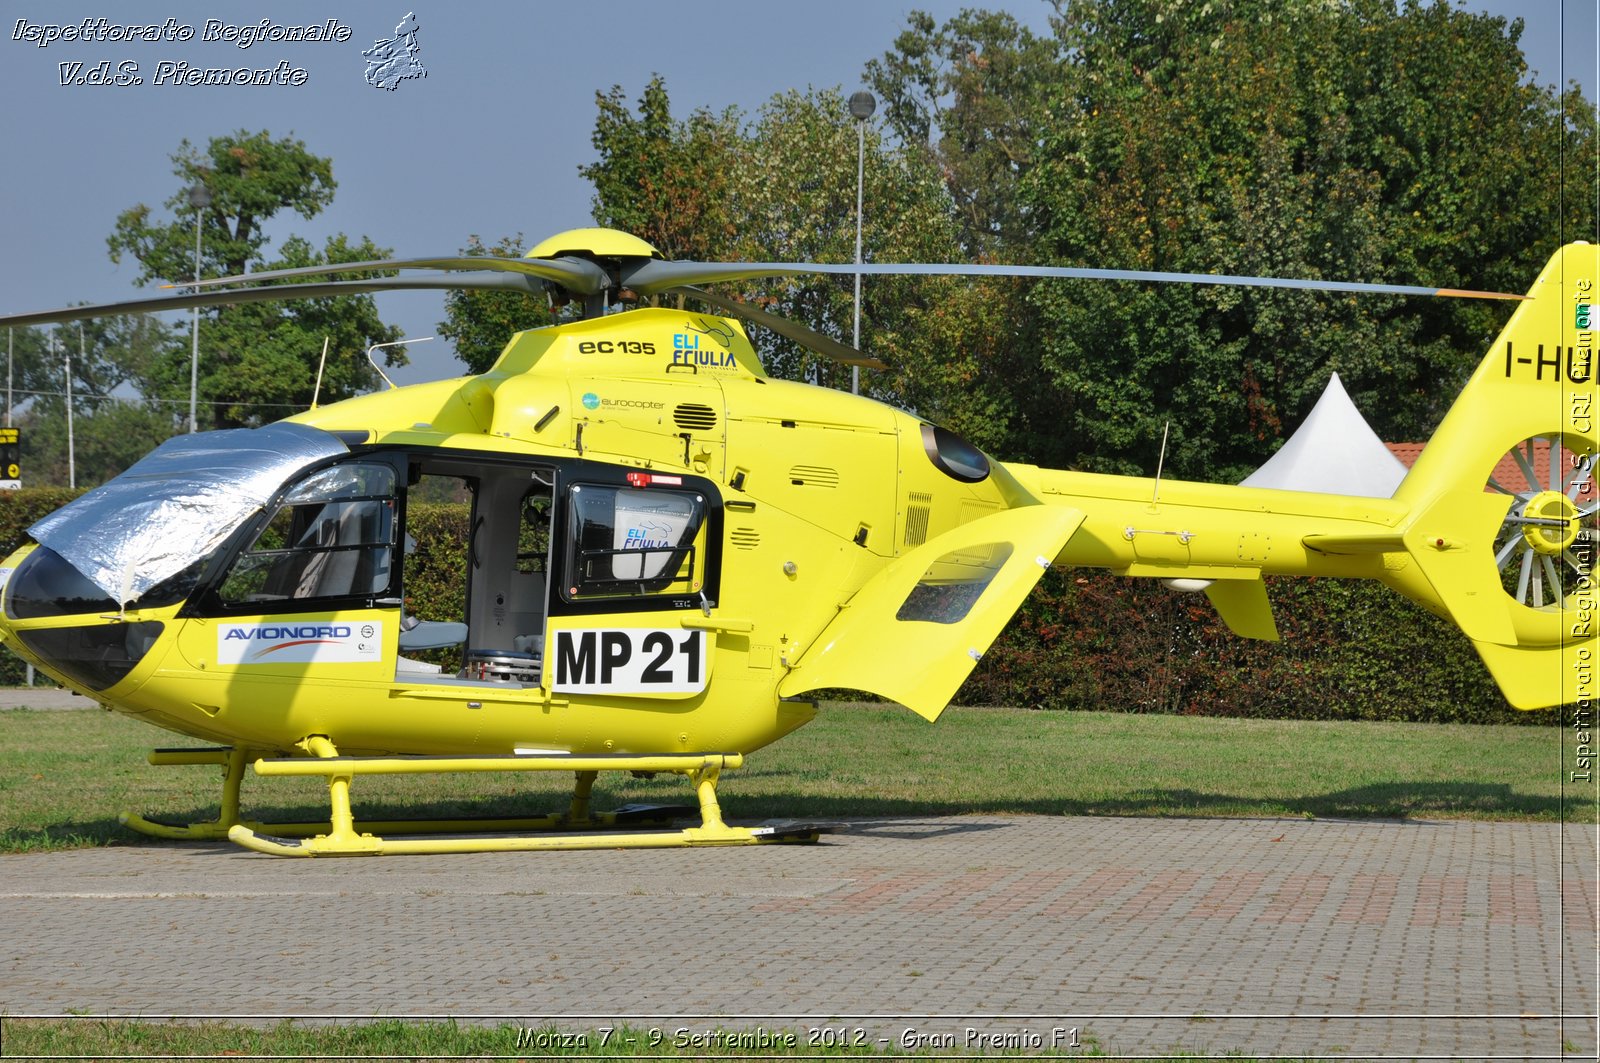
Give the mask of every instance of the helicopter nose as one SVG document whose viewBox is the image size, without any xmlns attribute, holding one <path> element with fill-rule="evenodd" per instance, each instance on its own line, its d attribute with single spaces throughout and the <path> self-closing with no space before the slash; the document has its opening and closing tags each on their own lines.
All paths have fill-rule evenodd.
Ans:
<svg viewBox="0 0 1600 1063">
<path fill-rule="evenodd" d="M 104 693 L 125 679 L 153 647 L 164 629 L 164 624 L 158 621 L 123 622 L 111 620 L 93 625 L 15 630 L 16 638 L 36 660 L 39 667 L 69 687 L 87 692 Z"/>
<path fill-rule="evenodd" d="M 115 603 L 56 552 L 42 546 L 34 549 L 16 568 L 4 589 L 4 615 L 0 625 L 10 643 L 48 674 L 72 688 L 95 693 L 104 692 L 120 683 L 152 649 L 165 627 L 160 621 L 124 621 Z M 80 623 L 62 624 L 67 617 L 77 617 Z"/>
<path fill-rule="evenodd" d="M 8 619 L 17 620 L 45 619 L 67 615 L 116 612 L 117 606 L 104 591 L 53 549 L 39 545 L 17 565 L 5 588 L 5 614 Z"/>
</svg>

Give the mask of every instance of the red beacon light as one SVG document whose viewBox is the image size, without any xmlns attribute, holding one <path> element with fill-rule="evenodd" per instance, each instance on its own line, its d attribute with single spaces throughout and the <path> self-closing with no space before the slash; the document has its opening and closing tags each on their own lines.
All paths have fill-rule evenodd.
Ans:
<svg viewBox="0 0 1600 1063">
<path fill-rule="evenodd" d="M 627 483 L 636 488 L 645 488 L 653 485 L 674 486 L 682 486 L 683 480 L 682 476 L 657 474 L 646 472 L 628 472 L 626 476 Z"/>
</svg>

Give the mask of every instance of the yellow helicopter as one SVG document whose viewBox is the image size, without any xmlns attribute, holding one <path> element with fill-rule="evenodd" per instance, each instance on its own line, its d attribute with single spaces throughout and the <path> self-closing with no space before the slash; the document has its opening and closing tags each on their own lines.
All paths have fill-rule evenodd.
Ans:
<svg viewBox="0 0 1600 1063">
<path fill-rule="evenodd" d="M 813 718 L 815 690 L 867 690 L 934 720 L 1049 566 L 1092 566 L 1206 595 L 1236 634 L 1276 639 L 1264 575 L 1375 578 L 1460 626 L 1512 705 L 1532 709 L 1586 697 L 1594 655 L 1594 298 L 1600 255 L 1587 243 L 1560 248 L 1525 297 L 1398 286 L 1038 267 L 867 265 L 862 273 L 995 273 L 1495 297 L 1521 302 L 1409 474 L 1360 453 L 1361 435 L 1332 393 L 1270 464 L 1240 486 L 1078 473 L 996 461 L 950 431 L 873 400 L 767 376 L 738 319 L 754 320 L 846 363 L 874 364 L 857 350 L 693 284 L 807 272 L 855 273 L 856 265 L 672 262 L 628 233 L 588 228 L 551 237 L 521 259 L 419 258 L 257 274 L 186 294 L 0 318 L 25 326 L 102 314 L 403 288 L 545 289 L 581 303 L 583 318 L 514 335 L 488 373 L 354 397 L 265 426 L 180 437 L 29 529 L 34 541 L 0 564 L 0 640 L 49 676 L 121 713 L 222 747 L 153 752 L 152 763 L 225 766 L 219 820 L 177 827 L 125 813 L 130 828 L 165 838 L 227 838 L 259 852 L 297 856 L 741 844 L 814 839 L 812 826 L 737 827 L 724 823 L 715 794 L 720 773 Z M 571 770 L 577 782 L 565 812 L 520 820 L 359 822 L 351 812 L 351 780 L 372 773 Z M 407 616 L 408 500 L 439 481 L 472 497 L 462 617 Z M 684 774 L 697 791 L 699 825 L 665 830 L 647 810 L 592 811 L 589 793 L 598 771 Z M 325 823 L 261 824 L 241 819 L 239 791 L 246 769 L 328 779 L 331 814 Z M 246 287 L 237 284 L 323 273 L 422 268 L 435 274 Z M 693 295 L 722 314 L 649 307 L 609 313 L 623 296 Z M 448 673 L 415 655 L 457 646 L 463 667 Z M 1527 475 L 1508 487 L 1492 472 L 1507 454 Z"/>
</svg>

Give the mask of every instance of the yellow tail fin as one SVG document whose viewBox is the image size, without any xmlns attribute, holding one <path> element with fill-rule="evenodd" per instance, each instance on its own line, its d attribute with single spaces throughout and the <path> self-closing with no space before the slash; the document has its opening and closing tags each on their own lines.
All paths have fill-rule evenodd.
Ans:
<svg viewBox="0 0 1600 1063">
<path fill-rule="evenodd" d="M 1410 511 L 1402 539 L 1418 573 L 1396 572 L 1393 585 L 1456 622 L 1470 637 L 1509 701 L 1520 709 L 1548 706 L 1595 697 L 1597 505 L 1593 474 L 1600 437 L 1597 427 L 1595 350 L 1600 319 L 1600 247 L 1575 242 L 1553 256 L 1460 395 L 1395 495 Z"/>
</svg>

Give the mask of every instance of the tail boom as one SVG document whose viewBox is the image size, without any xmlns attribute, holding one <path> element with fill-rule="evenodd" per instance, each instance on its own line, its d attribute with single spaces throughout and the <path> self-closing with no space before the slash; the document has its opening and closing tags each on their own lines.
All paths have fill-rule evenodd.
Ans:
<svg viewBox="0 0 1600 1063">
<path fill-rule="evenodd" d="M 1582 243 L 1561 247 L 1546 266 L 1391 499 L 1093 475 L 1013 466 L 1010 472 L 1041 501 L 1080 509 L 1087 519 L 1056 558 L 1056 565 L 1103 567 L 1121 575 L 1177 580 L 1186 589 L 1198 589 L 1207 580 L 1250 581 L 1269 574 L 1375 578 L 1457 625 L 1470 638 L 1509 702 L 1520 709 L 1551 706 L 1596 697 L 1592 676 L 1597 651 L 1596 496 L 1591 473 L 1600 456 L 1594 353 L 1600 316 L 1600 248 Z M 1211 596 L 1237 632 L 1271 638 L 1270 613 L 1263 622 L 1260 594 L 1236 587 Z"/>
</svg>

